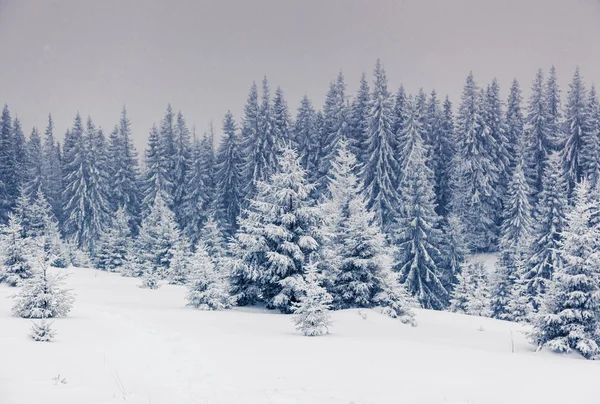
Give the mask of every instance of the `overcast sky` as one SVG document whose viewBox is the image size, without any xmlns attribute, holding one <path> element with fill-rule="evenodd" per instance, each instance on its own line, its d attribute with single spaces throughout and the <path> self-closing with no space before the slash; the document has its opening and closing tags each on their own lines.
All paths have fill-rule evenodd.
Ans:
<svg viewBox="0 0 600 404">
<path fill-rule="evenodd" d="M 184 113 L 190 126 L 196 125 L 198 132 L 204 131 L 211 119 L 220 127 L 221 118 L 229 108 L 239 118 L 251 83 L 267 75 L 273 88 L 281 86 L 291 107 L 295 109 L 301 96 L 307 94 L 320 107 L 329 82 L 343 68 L 351 94 L 356 90 L 361 71 L 370 73 L 377 58 L 382 58 L 393 91 L 402 82 L 411 93 L 422 86 L 428 91 L 435 87 L 440 94 L 448 94 L 456 101 L 468 71 L 473 71 L 478 82 L 485 83 L 497 75 L 505 96 L 512 77 L 518 77 L 522 86 L 528 88 L 537 68 L 556 65 L 563 91 L 577 64 L 581 69 L 587 83 L 600 83 L 600 0 L 413 0 L 304 0 L 300 1 L 268 0 L 0 0 L 0 102 L 7 102 L 29 131 L 34 124 L 43 129 L 48 112 L 52 113 L 61 137 L 77 111 L 108 130 L 116 123 L 123 103 L 128 107 L 138 149 L 142 149 L 152 123 L 160 120 L 168 102 Z"/>
</svg>

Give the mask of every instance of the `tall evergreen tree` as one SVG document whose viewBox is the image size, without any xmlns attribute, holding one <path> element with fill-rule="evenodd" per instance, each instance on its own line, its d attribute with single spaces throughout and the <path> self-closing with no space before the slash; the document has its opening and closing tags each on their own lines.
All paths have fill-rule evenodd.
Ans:
<svg viewBox="0 0 600 404">
<path fill-rule="evenodd" d="M 367 199 L 368 209 L 374 210 L 377 223 L 386 231 L 397 215 L 397 209 L 399 205 L 398 180 L 399 164 L 395 154 L 396 146 L 392 126 L 394 119 L 392 100 L 387 88 L 387 80 L 384 68 L 378 59 L 374 72 L 375 78 L 373 91 L 370 104 L 370 112 L 368 120 L 369 157 L 362 171 L 362 175 L 365 187 L 364 191 Z"/>
<path fill-rule="evenodd" d="M 15 175 L 15 189 L 13 190 L 15 197 L 15 202 L 21 188 L 27 184 L 27 141 L 20 121 L 18 117 L 15 117 L 13 124 L 13 134 L 12 138 L 15 169 L 14 167 Z"/>
<path fill-rule="evenodd" d="M 43 178 L 44 174 L 43 169 L 44 169 L 43 162 L 43 152 L 40 134 L 36 128 L 33 128 L 30 138 L 27 144 L 26 165 L 25 169 L 26 173 L 26 181 L 24 185 L 25 192 L 31 200 L 36 195 L 37 191 L 43 189 Z"/>
<path fill-rule="evenodd" d="M 544 96 L 548 115 L 548 132 L 550 133 L 551 141 L 555 149 L 562 145 L 562 137 L 561 120 L 562 116 L 561 111 L 561 105 L 560 90 L 558 86 L 556 69 L 553 65 L 550 70 L 548 79 L 546 84 Z"/>
<path fill-rule="evenodd" d="M 600 316 L 600 286 L 599 282 L 600 276 L 600 233 L 597 227 L 591 224 L 591 206 L 589 202 L 589 186 L 585 180 L 574 188 L 574 209 L 567 214 L 567 223 L 559 251 L 566 264 L 555 273 L 556 289 L 551 293 L 546 294 L 544 311 L 534 324 L 533 341 L 541 348 L 545 346 L 554 351 L 565 352 L 576 350 L 589 359 L 597 357 L 600 352 L 598 345 L 599 335 L 598 320 Z"/>
<path fill-rule="evenodd" d="M 587 108 L 586 128 L 585 135 L 582 139 L 581 152 L 581 162 L 583 174 L 589 182 L 592 189 L 596 188 L 600 179 L 600 105 L 595 87 L 592 86 L 588 95 Z"/>
<path fill-rule="evenodd" d="M 356 95 L 351 105 L 350 117 L 349 139 L 351 142 L 351 152 L 356 156 L 358 164 L 363 167 L 366 163 L 368 158 L 368 151 L 369 141 L 367 136 L 368 132 L 368 127 L 370 107 L 370 90 L 366 75 L 364 72 L 361 76 L 360 85 Z"/>
<path fill-rule="evenodd" d="M 123 206 L 129 221 L 129 226 L 135 235 L 139 229 L 139 223 L 141 219 L 141 215 L 142 193 L 140 189 L 140 172 L 137 152 L 133 143 L 131 127 L 131 123 L 127 115 L 127 109 L 123 107 L 119 124 L 110 136 L 108 148 L 108 165 L 111 182 L 110 193 L 110 198 L 113 212 Z"/>
<path fill-rule="evenodd" d="M 250 203 L 250 207 L 243 215 L 240 221 L 240 229 L 237 233 L 231 251 L 234 258 L 232 276 L 234 291 L 239 304 L 250 304 L 258 300 L 266 301 L 268 308 L 275 308 L 287 313 L 291 312 L 292 305 L 301 295 L 303 271 L 310 257 L 320 247 L 316 237 L 318 216 L 315 208 L 310 206 L 309 196 L 312 186 L 306 182 L 306 175 L 294 150 L 284 148 L 278 163 L 280 169 L 271 178 L 269 182 L 258 182 L 258 194 Z"/>
<path fill-rule="evenodd" d="M 11 286 L 18 286 L 25 280 L 33 276 L 33 272 L 28 256 L 31 245 L 31 239 L 23 237 L 23 231 L 20 218 L 11 213 L 9 216 L 9 221 L 7 225 L 0 229 L 0 244 L 3 250 L 3 259 L 0 265 L 0 283 L 4 282 Z"/>
<path fill-rule="evenodd" d="M 170 179 L 169 164 L 165 155 L 162 151 L 159 132 L 155 125 L 150 132 L 148 143 L 148 147 L 145 153 L 145 170 L 143 187 L 144 193 L 143 205 L 145 210 L 149 210 L 154 203 L 155 196 L 161 193 L 163 198 L 167 198 L 167 203 L 170 203 L 172 184 Z"/>
<path fill-rule="evenodd" d="M 318 195 L 322 194 L 327 188 L 328 182 L 328 176 L 331 164 L 336 155 L 339 141 L 349 136 L 349 116 L 346 103 L 346 86 L 342 72 L 340 72 L 336 81 L 330 83 L 329 89 L 325 101 L 323 111 L 323 124 L 320 145 L 320 154 L 318 162 L 318 180 L 316 184 Z"/>
<path fill-rule="evenodd" d="M 402 198 L 400 215 L 395 229 L 394 240 L 399 249 L 396 268 L 400 275 L 400 279 L 406 286 L 409 291 L 420 303 L 424 308 L 443 309 L 448 305 L 449 294 L 442 282 L 442 234 L 439 228 L 441 218 L 435 213 L 434 174 L 427 165 L 427 151 L 421 132 L 420 110 L 415 101 L 409 99 L 402 137 L 403 156 L 407 157 L 402 171 L 403 176 L 400 182 L 400 194 Z"/>
<path fill-rule="evenodd" d="M 206 155 L 201 141 L 194 139 L 192 158 L 193 163 L 188 173 L 186 197 L 183 202 L 182 211 L 185 224 L 183 231 L 189 239 L 192 245 L 196 244 L 203 226 L 210 213 L 211 196 L 207 179 L 207 172 Z"/>
<path fill-rule="evenodd" d="M 484 115 L 481 95 L 471 73 L 467 78 L 463 91 L 461 103 L 456 121 L 457 152 L 453 164 L 453 193 L 451 203 L 452 210 L 461 220 L 468 236 L 466 241 L 472 251 L 487 251 L 494 248 L 497 234 L 497 221 L 499 172 L 493 159 L 494 155 L 488 146 L 495 141 L 491 136 Z"/>
<path fill-rule="evenodd" d="M 586 138 L 588 135 L 588 109 L 586 103 L 586 92 L 579 68 L 577 68 L 570 86 L 567 98 L 567 104 L 565 112 L 565 133 L 563 142 L 562 157 L 562 164 L 569 188 L 570 195 L 575 185 L 582 177 L 584 173 L 581 151 Z"/>
<path fill-rule="evenodd" d="M 517 162 L 518 145 L 521 145 L 525 143 L 524 135 L 525 119 L 522 110 L 522 95 L 519 83 L 515 78 L 512 83 L 507 102 L 506 117 L 506 130 L 507 148 L 510 158 L 509 166 L 511 174 Z"/>
<path fill-rule="evenodd" d="M 177 115 L 174 127 L 174 153 L 173 170 L 171 176 L 173 187 L 173 192 L 172 209 L 181 228 L 185 225 L 188 219 L 183 211 L 183 203 L 186 197 L 187 187 L 187 180 L 192 163 L 192 157 L 190 133 L 185 120 L 180 111 Z"/>
<path fill-rule="evenodd" d="M 13 140 L 12 122 L 9 110 L 7 105 L 5 105 L 0 118 L 0 224 L 8 222 L 8 214 L 16 201 L 15 188 L 16 183 L 15 178 L 15 166 Z"/>
<path fill-rule="evenodd" d="M 228 236 L 232 236 L 237 229 L 238 225 L 237 221 L 240 213 L 243 199 L 242 186 L 242 158 L 240 152 L 240 146 L 235 122 L 232 114 L 228 111 L 223 120 L 223 130 L 224 136 L 218 151 L 216 160 L 215 177 L 217 182 L 216 187 L 216 218 Z"/>
<path fill-rule="evenodd" d="M 292 130 L 293 124 L 287 103 L 284 98 L 283 90 L 279 87 L 277 87 L 273 101 L 272 114 L 273 136 L 275 140 L 275 144 L 279 147 L 286 145 L 296 147 L 296 146 L 293 142 Z"/>
<path fill-rule="evenodd" d="M 366 208 L 366 201 L 360 193 L 362 186 L 355 172 L 356 159 L 350 151 L 346 141 L 342 141 L 336 158 L 332 164 L 327 198 L 320 206 L 325 224 L 323 232 L 326 240 L 323 255 L 326 277 L 323 283 L 329 288 L 333 298 L 334 307 L 341 308 L 372 307 L 378 305 L 387 306 L 386 311 L 394 317 L 399 317 L 406 322 L 411 322 L 412 314 L 407 304 L 407 293 L 399 283 L 396 276 L 392 271 L 393 258 L 385 236 L 374 221 L 374 214 Z"/>
<path fill-rule="evenodd" d="M 560 244 L 565 223 L 565 217 L 567 210 L 567 188 L 558 153 L 554 152 L 550 155 L 548 164 L 544 173 L 542 190 L 534 217 L 536 224 L 533 228 L 533 240 L 529 254 L 528 271 L 524 277 L 527 281 L 526 292 L 529 297 L 533 311 L 540 311 L 543 298 L 550 289 L 553 274 L 562 268 L 563 260 L 560 254 Z"/>
<path fill-rule="evenodd" d="M 308 178 L 310 182 L 316 182 L 318 175 L 317 171 L 319 162 L 320 148 L 319 128 L 317 124 L 317 114 L 313 107 L 312 103 L 307 96 L 304 96 L 301 101 L 296 118 L 294 131 L 295 141 L 301 161 L 302 167 L 307 173 Z"/>
<path fill-rule="evenodd" d="M 531 94 L 529 99 L 528 112 L 525 126 L 527 135 L 527 148 L 528 170 L 527 174 L 535 188 L 536 193 L 542 192 L 542 180 L 544 172 L 548 163 L 548 156 L 553 147 L 552 139 L 553 135 L 550 129 L 550 116 L 548 112 L 548 103 L 544 93 L 543 71 L 539 69 L 531 88 Z"/>
<path fill-rule="evenodd" d="M 62 223 L 63 217 L 63 204 L 62 200 L 63 182 L 63 171 L 60 146 L 54 136 L 54 125 L 51 115 L 48 118 L 48 124 L 45 130 L 42 151 L 43 149 L 42 170 L 43 175 L 42 182 L 43 193 L 52 207 L 54 215 L 58 221 Z"/>
<path fill-rule="evenodd" d="M 79 115 L 77 115 L 71 133 L 71 138 L 65 140 L 65 148 L 69 139 L 69 147 L 65 152 L 65 169 L 64 182 L 66 186 L 63 193 L 65 218 L 65 235 L 72 240 L 80 248 L 84 248 L 94 255 L 96 243 L 108 222 L 110 209 L 108 198 L 108 172 L 106 162 L 106 149 L 105 138 L 101 131 L 97 130 L 89 117 L 85 132 Z"/>
<path fill-rule="evenodd" d="M 241 135 L 241 152 L 243 160 L 243 164 L 242 175 L 244 187 L 244 197 L 250 197 L 255 193 L 254 185 L 256 154 L 260 141 L 259 134 L 259 115 L 258 92 L 256 83 L 253 83 L 250 90 L 244 110 L 244 117 L 242 122 Z"/>
</svg>

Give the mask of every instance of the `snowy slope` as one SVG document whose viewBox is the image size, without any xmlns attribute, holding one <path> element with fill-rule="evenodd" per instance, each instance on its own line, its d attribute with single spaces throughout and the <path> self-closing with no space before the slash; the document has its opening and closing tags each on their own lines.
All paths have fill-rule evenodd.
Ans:
<svg viewBox="0 0 600 404">
<path fill-rule="evenodd" d="M 0 404 L 106 404 L 110 403 L 159 404 L 217 403 L 222 404 L 262 403 L 267 404 L 318 403 L 465 403 L 476 404 L 551 403 L 590 404 L 600 402 L 596 385 L 600 377 L 600 364 L 570 355 L 557 355 L 546 352 L 534 353 L 518 325 L 489 319 L 422 310 L 417 311 L 418 327 L 412 328 L 371 310 L 334 312 L 332 335 L 310 339 L 296 333 L 289 317 L 256 309 L 238 309 L 222 312 L 202 312 L 184 307 L 185 288 L 167 285 L 156 291 L 137 288 L 139 281 L 88 269 L 70 269 L 69 285 L 77 294 L 76 304 L 69 318 L 56 320 L 57 339 L 51 343 L 32 342 L 27 337 L 31 321 L 10 317 L 11 300 L 7 298 L 14 290 L 0 285 Z M 67 384 L 52 381 L 59 374 Z"/>
</svg>

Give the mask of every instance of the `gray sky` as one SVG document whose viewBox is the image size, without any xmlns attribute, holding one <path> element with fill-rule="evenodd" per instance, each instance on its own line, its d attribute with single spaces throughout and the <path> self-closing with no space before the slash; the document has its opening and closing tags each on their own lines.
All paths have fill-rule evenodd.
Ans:
<svg viewBox="0 0 600 404">
<path fill-rule="evenodd" d="M 272 86 L 281 85 L 294 114 L 300 98 L 306 93 L 316 104 L 321 105 L 329 82 L 343 68 L 351 94 L 356 89 L 361 71 L 371 72 L 377 57 L 382 59 L 393 91 L 402 82 L 410 93 L 422 86 L 428 91 L 435 87 L 439 94 L 449 94 L 456 102 L 468 71 L 472 69 L 479 84 L 498 76 L 505 97 L 512 77 L 518 77 L 523 88 L 528 88 L 537 68 L 556 65 L 563 91 L 576 66 L 580 65 L 587 83 L 600 82 L 600 0 L 413 0 L 305 0 L 301 1 L 267 0 L 0 0 L 0 102 L 6 102 L 20 117 L 28 131 L 35 125 L 43 129 L 48 112 L 52 113 L 61 137 L 78 110 L 84 116 L 89 115 L 107 131 L 117 122 L 121 106 L 127 103 L 138 149 L 142 152 L 150 125 L 160 119 L 169 101 L 202 133 L 212 118 L 219 129 L 222 117 L 229 108 L 239 119 L 251 82 L 267 75 Z"/>
</svg>

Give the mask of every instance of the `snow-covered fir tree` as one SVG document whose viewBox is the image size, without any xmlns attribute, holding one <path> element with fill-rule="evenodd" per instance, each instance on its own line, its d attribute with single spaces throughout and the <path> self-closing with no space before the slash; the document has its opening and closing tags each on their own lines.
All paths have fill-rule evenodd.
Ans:
<svg viewBox="0 0 600 404">
<path fill-rule="evenodd" d="M 63 192 L 65 222 L 64 231 L 66 237 L 72 240 L 78 248 L 83 248 L 93 255 L 95 251 L 96 244 L 106 225 L 109 221 L 110 204 L 108 198 L 108 175 L 106 163 L 106 144 L 102 132 L 97 130 L 89 117 L 85 132 L 79 115 L 77 115 L 69 137 L 65 139 L 64 176 L 65 188 Z"/>
<path fill-rule="evenodd" d="M 201 230 L 209 214 L 211 199 L 206 171 L 207 167 L 205 160 L 206 154 L 202 149 L 203 145 L 198 139 L 194 139 L 192 155 L 192 165 L 188 173 L 186 194 L 183 203 L 182 210 L 185 226 L 183 230 L 185 234 L 190 240 L 192 244 L 195 244 L 201 232 Z"/>
<path fill-rule="evenodd" d="M 589 200 L 589 186 L 585 180 L 574 188 L 574 207 L 567 215 L 567 222 L 560 245 L 559 252 L 566 263 L 554 273 L 555 286 L 551 293 L 545 294 L 543 310 L 535 321 L 532 339 L 539 348 L 547 347 L 554 351 L 565 352 L 576 350 L 588 359 L 596 358 L 600 352 L 598 342 L 600 337 L 598 323 L 600 316 L 600 244 L 600 230 L 590 223 L 592 209 Z"/>
<path fill-rule="evenodd" d="M 187 299 L 187 305 L 202 310 L 222 310 L 231 308 L 235 301 L 231 295 L 229 283 L 225 273 L 215 268 L 215 264 L 204 245 L 200 244 L 197 248 L 190 264 L 190 269 Z"/>
<path fill-rule="evenodd" d="M 279 87 L 277 87 L 273 101 L 272 114 L 273 130 L 273 134 L 276 144 L 281 145 L 297 146 L 292 144 L 293 139 L 292 134 L 292 122 L 287 103 L 284 97 L 283 90 Z"/>
<path fill-rule="evenodd" d="M 398 213 L 399 202 L 400 198 L 397 191 L 399 166 L 396 155 L 395 137 L 392 131 L 392 125 L 394 121 L 393 106 L 391 96 L 387 88 L 386 72 L 378 59 L 374 72 L 375 78 L 368 119 L 368 138 L 369 146 L 368 151 L 369 157 L 362 171 L 362 176 L 365 187 L 364 191 L 367 198 L 367 207 L 375 212 L 376 221 L 384 230 L 388 229 Z"/>
<path fill-rule="evenodd" d="M 400 214 L 394 227 L 393 241 L 398 247 L 396 267 L 402 282 L 423 307 L 438 310 L 445 308 L 448 304 L 449 294 L 442 282 L 442 233 L 440 229 L 440 219 L 435 210 L 435 201 L 433 172 L 427 165 L 427 152 L 421 132 L 420 112 L 415 101 L 409 99 L 401 141 L 406 159 L 402 172 L 403 176 L 399 187 L 402 198 Z"/>
<path fill-rule="evenodd" d="M 36 128 L 34 128 L 30 136 L 27 146 L 26 167 L 25 166 L 26 174 L 26 179 L 23 188 L 25 193 L 29 199 L 33 199 L 38 190 L 42 189 L 43 185 L 43 178 L 44 174 L 43 169 L 43 152 L 40 134 Z"/>
<path fill-rule="evenodd" d="M 42 342 L 48 342 L 52 340 L 56 336 L 56 332 L 51 327 L 53 323 L 46 320 L 46 319 L 42 319 L 38 321 L 34 321 L 29 335 L 31 339 L 35 341 Z"/>
<path fill-rule="evenodd" d="M 333 307 L 339 309 L 383 306 L 386 313 L 394 317 L 400 317 L 403 322 L 412 322 L 412 313 L 408 304 L 408 294 L 399 283 L 396 276 L 392 271 L 393 258 L 385 236 L 375 222 L 373 213 L 366 208 L 365 198 L 359 192 L 363 186 L 355 173 L 356 159 L 350 151 L 346 141 L 342 141 L 336 158 L 332 163 L 327 198 L 320 206 L 324 222 L 323 234 L 325 241 L 322 254 L 323 258 L 321 265 L 325 270 L 323 282 L 333 296 Z"/>
<path fill-rule="evenodd" d="M 357 158 L 358 166 L 361 167 L 366 164 L 368 157 L 368 153 L 369 141 L 367 136 L 368 132 L 368 128 L 370 108 L 370 90 L 366 75 L 364 72 L 361 76 L 360 85 L 351 105 L 350 116 L 350 120 L 349 139 L 351 143 L 350 150 Z"/>
<path fill-rule="evenodd" d="M 318 177 L 318 172 L 317 172 L 319 160 L 320 150 L 319 128 L 317 122 L 317 114 L 310 99 L 305 95 L 301 100 L 296 117 L 294 131 L 294 144 L 296 145 L 301 161 L 302 168 L 307 172 L 309 182 L 313 183 L 317 181 Z"/>
<path fill-rule="evenodd" d="M 74 295 L 69 289 L 66 289 L 64 284 L 65 274 L 61 272 L 57 273 L 49 273 L 50 263 L 53 258 L 50 253 L 43 250 L 44 241 L 42 240 L 40 244 L 40 251 L 33 263 L 33 276 L 22 283 L 20 291 L 14 296 L 14 304 L 12 308 L 12 312 L 14 316 L 26 318 L 46 318 L 63 317 L 67 315 L 71 309 L 75 300 Z"/>
<path fill-rule="evenodd" d="M 112 272 L 119 272 L 123 266 L 131 247 L 132 241 L 129 217 L 125 207 L 120 207 L 115 213 L 110 225 L 103 233 L 100 237 L 95 257 L 96 268 Z"/>
<path fill-rule="evenodd" d="M 542 69 L 539 69 L 531 88 L 531 94 L 529 100 L 525 127 L 527 140 L 526 144 L 527 148 L 526 156 L 527 160 L 526 174 L 538 193 L 542 191 L 542 180 L 544 171 L 548 163 L 548 157 L 553 147 L 552 139 L 554 135 L 551 131 L 549 120 L 548 105 L 544 92 L 544 82 Z"/>
<path fill-rule="evenodd" d="M 183 202 L 188 191 L 187 180 L 189 178 L 188 174 L 191 168 L 192 162 L 192 148 L 190 132 L 182 113 L 178 111 L 174 127 L 174 158 L 171 176 L 173 188 L 172 210 L 174 211 L 176 218 L 180 227 L 184 227 L 188 220 L 186 213 L 183 209 Z"/>
<path fill-rule="evenodd" d="M 13 149 L 12 122 L 10 112 L 7 105 L 5 105 L 0 116 L 0 224 L 6 224 L 8 221 L 8 214 L 12 208 L 17 196 L 13 194 L 15 182 L 15 166 Z"/>
<path fill-rule="evenodd" d="M 506 115 L 506 131 L 507 149 L 510 157 L 509 168 L 509 173 L 512 173 L 512 171 L 516 165 L 517 159 L 518 145 L 526 144 L 525 137 L 525 119 L 522 110 L 522 95 L 519 83 L 516 79 L 514 79 L 511 86 L 507 102 Z"/>
<path fill-rule="evenodd" d="M 143 219 L 139 235 L 136 240 L 136 253 L 139 254 L 139 262 L 143 269 L 141 272 L 151 278 L 155 277 L 162 278 L 168 274 L 174 252 L 181 240 L 181 235 L 175 219 L 175 216 L 168 206 L 162 194 L 158 194 L 154 199 L 154 203 L 151 208 L 149 214 Z"/>
<path fill-rule="evenodd" d="M 183 244 L 185 243 L 177 243 L 173 250 L 168 273 L 166 277 L 168 278 L 170 284 L 175 284 L 182 285 L 188 282 L 191 263 L 192 257 L 188 247 Z"/>
<path fill-rule="evenodd" d="M 304 293 L 300 298 L 299 302 L 295 302 L 293 310 L 296 329 L 306 336 L 318 336 L 330 333 L 328 328 L 332 325 L 330 309 L 333 298 L 322 285 L 316 263 L 311 263 L 307 265 L 304 285 Z"/>
<path fill-rule="evenodd" d="M 327 189 L 328 183 L 328 176 L 331 164 L 336 155 L 339 141 L 343 139 L 348 139 L 350 129 L 349 124 L 349 113 L 346 101 L 346 86 L 343 74 L 341 70 L 336 80 L 330 83 L 329 89 L 326 95 L 323 111 L 323 121 L 320 136 L 320 140 L 318 164 L 318 178 L 316 184 L 316 193 L 318 197 Z"/>
<path fill-rule="evenodd" d="M 22 281 L 32 277 L 33 272 L 30 260 L 31 238 L 23 238 L 23 233 L 19 218 L 13 214 L 9 214 L 9 220 L 7 225 L 0 229 L 0 246 L 2 253 L 2 261 L 0 264 L 0 283 L 4 282 L 10 286 L 16 286 L 20 285 Z"/>
<path fill-rule="evenodd" d="M 566 177 L 570 195 L 576 183 L 582 179 L 584 174 L 581 154 L 583 145 L 589 135 L 588 130 L 588 111 L 586 103 L 586 90 L 578 67 L 577 68 L 570 86 L 567 96 L 567 103 L 565 111 L 565 131 L 562 146 L 562 161 L 564 172 Z"/>
<path fill-rule="evenodd" d="M 237 221 L 240 213 L 243 199 L 242 168 L 242 159 L 239 141 L 235 122 L 232 114 L 228 111 L 223 120 L 223 131 L 224 135 L 216 157 L 215 177 L 217 182 L 216 189 L 215 215 L 217 220 L 228 236 L 232 236 L 237 229 L 238 225 Z"/>
<path fill-rule="evenodd" d="M 27 152 L 27 143 L 21 123 L 17 116 L 13 121 L 13 128 L 12 141 L 14 164 L 15 179 L 14 190 L 15 200 L 18 195 L 20 190 L 27 184 L 28 177 Z"/>
<path fill-rule="evenodd" d="M 443 262 L 440 266 L 443 272 L 441 280 L 447 291 L 451 291 L 458 280 L 457 276 L 461 271 L 462 265 L 465 261 L 468 251 L 464 229 L 461 221 L 455 214 L 451 214 L 442 219 L 442 225 L 443 237 L 441 250 Z"/>
<path fill-rule="evenodd" d="M 488 277 L 484 266 L 480 263 L 469 263 L 462 266 L 462 270 L 457 277 L 458 281 L 453 291 L 449 309 L 451 311 L 470 315 L 487 317 L 491 314 L 490 307 L 490 295 Z"/>
<path fill-rule="evenodd" d="M 148 144 L 145 154 L 145 170 L 143 184 L 144 195 L 143 202 L 143 207 L 147 212 L 154 203 L 156 196 L 160 193 L 170 204 L 172 185 L 170 178 L 170 168 L 168 160 L 162 149 L 159 132 L 156 126 L 153 126 L 149 133 Z"/>
<path fill-rule="evenodd" d="M 491 136 L 484 116 L 482 96 L 471 73 L 466 80 L 456 121 L 456 128 L 457 150 L 454 163 L 452 182 L 453 193 L 451 203 L 452 212 L 460 218 L 466 231 L 469 248 L 473 251 L 486 251 L 494 249 L 497 237 L 498 195 L 499 172 L 493 160 L 494 156 L 489 145 L 495 141 Z"/>
<path fill-rule="evenodd" d="M 139 229 L 139 222 L 141 219 L 141 208 L 143 196 L 140 187 L 140 170 L 138 160 L 138 154 L 133 143 L 131 123 L 128 117 L 126 108 L 123 107 L 119 124 L 110 136 L 108 148 L 108 168 L 110 181 L 109 194 L 112 208 L 114 212 L 123 206 L 128 217 L 130 228 L 135 235 Z"/>
<path fill-rule="evenodd" d="M 62 222 L 63 217 L 62 213 L 63 205 L 62 200 L 63 178 L 61 153 L 60 146 L 56 140 L 53 133 L 54 128 L 51 115 L 48 117 L 48 124 L 44 133 L 44 138 L 42 148 L 42 171 L 43 175 L 42 180 L 42 189 L 43 193 L 50 204 L 56 220 Z"/>
<path fill-rule="evenodd" d="M 454 156 L 454 143 L 452 123 L 452 109 L 451 105 L 447 105 L 441 106 L 435 91 L 433 91 L 428 101 L 426 121 L 428 128 L 430 147 L 430 154 L 429 163 L 434 173 L 435 190 L 436 198 L 436 212 L 441 215 L 445 215 L 448 211 L 451 192 L 450 185 L 451 166 Z"/>
<path fill-rule="evenodd" d="M 492 294 L 492 317 L 507 320 L 515 320 L 513 313 L 515 309 L 511 306 L 517 298 L 525 293 L 521 280 L 524 276 L 526 255 L 529 249 L 533 224 L 532 219 L 532 209 L 530 204 L 531 190 L 524 173 L 524 160 L 522 156 L 514 170 L 507 192 L 504 211 L 504 219 L 501 231 L 500 248 L 500 256 L 497 266 L 497 272 Z"/>
<path fill-rule="evenodd" d="M 544 295 L 550 290 L 553 274 L 563 266 L 563 260 L 560 254 L 560 243 L 566 219 L 567 205 L 567 187 L 558 153 L 554 152 L 549 157 L 547 166 L 543 176 L 542 189 L 534 214 L 535 222 L 531 247 L 529 252 L 528 267 L 525 277 L 527 281 L 526 291 L 533 311 L 537 312 L 541 308 Z"/>
<path fill-rule="evenodd" d="M 251 197 L 254 193 L 255 189 L 252 180 L 254 176 L 256 146 L 259 141 L 259 129 L 258 125 L 259 109 L 259 103 L 257 86 L 254 82 L 250 89 L 249 94 L 244 109 L 244 116 L 242 120 L 240 146 L 241 154 L 243 161 L 242 170 L 242 174 L 244 190 L 244 197 Z"/>
<path fill-rule="evenodd" d="M 591 188 L 596 188 L 600 179 L 600 105 L 595 87 L 596 86 L 592 86 L 588 94 L 587 107 L 586 130 L 586 136 L 582 138 L 581 153 L 581 162 L 583 175 L 589 182 Z"/>
<path fill-rule="evenodd" d="M 495 169 L 498 174 L 497 192 L 498 196 L 494 202 L 497 209 L 501 208 L 501 199 L 504 195 L 510 176 L 510 164 L 513 157 L 511 156 L 508 148 L 507 131 L 498 81 L 494 78 L 492 83 L 487 87 L 483 105 L 484 105 L 484 117 L 485 125 L 488 129 L 491 142 L 488 148 L 488 152 L 492 154 L 492 159 Z"/>
<path fill-rule="evenodd" d="M 307 183 L 305 171 L 301 168 L 299 158 L 294 150 L 285 147 L 281 153 L 278 164 L 280 168 L 267 182 L 259 182 L 256 197 L 250 201 L 250 206 L 243 214 L 240 220 L 240 228 L 231 247 L 231 251 L 233 258 L 232 279 L 234 291 L 239 300 L 239 304 L 251 304 L 260 300 L 266 302 L 268 308 L 276 308 L 286 313 L 290 312 L 293 302 L 298 301 L 304 268 L 310 257 L 319 247 L 318 237 L 316 233 L 319 219 L 316 209 L 310 206 L 309 194 L 314 186 Z"/>
<path fill-rule="evenodd" d="M 553 65 L 550 70 L 548 79 L 546 83 L 544 96 L 547 109 L 548 119 L 548 130 L 551 135 L 551 141 L 555 149 L 560 145 L 562 145 L 562 130 L 561 128 L 562 124 L 561 101 L 560 92 L 556 70 Z"/>
</svg>

